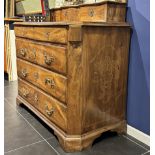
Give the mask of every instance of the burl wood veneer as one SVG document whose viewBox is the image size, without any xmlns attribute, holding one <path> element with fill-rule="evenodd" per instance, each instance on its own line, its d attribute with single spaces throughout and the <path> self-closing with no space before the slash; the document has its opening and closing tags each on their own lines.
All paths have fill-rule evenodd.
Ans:
<svg viewBox="0 0 155 155">
<path fill-rule="evenodd" d="M 60 21 L 75 22 L 82 21 L 80 22 L 87 21 L 92 22 L 96 21 L 105 22 L 125 22 L 126 12 L 126 3 L 124 2 L 114 2 L 106 0 L 106 1 L 96 3 L 84 4 L 68 6 L 57 8 L 51 9 L 51 21 L 59 22 Z"/>
<path fill-rule="evenodd" d="M 95 139 L 100 136 L 103 132 L 110 130 L 116 131 L 119 133 L 126 131 L 126 122 L 125 118 L 126 108 L 126 92 L 127 84 L 128 62 L 128 56 L 130 36 L 130 26 L 125 23 L 110 24 L 110 23 L 64 23 L 28 23 L 25 22 L 21 23 L 15 23 L 15 27 L 17 56 L 17 63 L 19 83 L 17 102 L 18 104 L 23 103 L 30 109 L 40 118 L 52 128 L 57 136 L 61 145 L 65 151 L 69 152 L 80 151 L 85 148 L 90 147 Z"/>
</svg>

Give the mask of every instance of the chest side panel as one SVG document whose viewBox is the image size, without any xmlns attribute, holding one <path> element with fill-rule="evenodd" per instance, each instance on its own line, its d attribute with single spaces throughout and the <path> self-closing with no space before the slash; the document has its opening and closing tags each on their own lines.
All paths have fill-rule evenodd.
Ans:
<svg viewBox="0 0 155 155">
<path fill-rule="evenodd" d="M 128 61 L 128 54 L 130 33 L 130 29 L 123 27 L 86 27 L 84 29 L 83 42 L 86 44 L 83 47 L 83 51 L 85 51 L 86 65 L 84 72 L 85 76 L 85 85 L 84 89 L 85 95 L 84 103 L 82 109 L 83 109 L 82 114 L 83 115 L 82 120 L 82 124 L 83 132 L 87 132 L 94 129 L 101 127 L 106 127 L 113 124 L 125 120 L 126 100 L 126 85 L 127 81 Z"/>
</svg>

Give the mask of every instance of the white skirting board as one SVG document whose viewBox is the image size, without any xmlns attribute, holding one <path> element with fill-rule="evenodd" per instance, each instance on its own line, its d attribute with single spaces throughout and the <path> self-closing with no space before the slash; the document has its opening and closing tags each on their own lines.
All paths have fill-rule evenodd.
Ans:
<svg viewBox="0 0 155 155">
<path fill-rule="evenodd" d="M 142 132 L 135 128 L 130 126 L 131 125 L 127 125 L 127 134 L 133 137 L 147 145 L 150 146 L 150 136 Z"/>
</svg>

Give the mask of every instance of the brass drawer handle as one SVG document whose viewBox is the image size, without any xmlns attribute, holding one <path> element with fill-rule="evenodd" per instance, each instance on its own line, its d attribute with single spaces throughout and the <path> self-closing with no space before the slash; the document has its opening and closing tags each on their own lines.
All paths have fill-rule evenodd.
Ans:
<svg viewBox="0 0 155 155">
<path fill-rule="evenodd" d="M 53 109 L 55 108 L 51 108 L 50 111 L 47 104 L 45 106 L 45 111 L 48 116 L 52 116 L 55 110 Z"/>
<path fill-rule="evenodd" d="M 53 90 L 55 86 L 55 84 L 54 80 L 49 78 L 45 78 L 45 85 L 48 84 L 50 85 Z"/>
<path fill-rule="evenodd" d="M 27 77 L 28 74 L 26 69 L 23 69 L 21 72 L 23 77 Z"/>
<path fill-rule="evenodd" d="M 88 12 L 88 15 L 91 17 L 95 16 L 94 15 L 94 11 L 91 7 Z"/>
<path fill-rule="evenodd" d="M 29 91 L 24 88 L 22 88 L 20 92 L 21 92 L 22 96 L 25 96 L 23 97 L 27 98 L 29 94 Z"/>
<path fill-rule="evenodd" d="M 47 65 L 51 65 L 54 61 L 54 57 L 49 57 L 45 55 L 45 59 L 44 60 Z"/>
<path fill-rule="evenodd" d="M 29 93 L 26 89 L 23 93 L 23 95 L 26 99 L 28 97 Z"/>
<path fill-rule="evenodd" d="M 55 60 L 53 56 L 48 56 L 46 52 L 44 52 L 44 60 L 45 64 L 50 65 L 55 61 L 53 60 Z"/>
<path fill-rule="evenodd" d="M 21 49 L 20 51 L 20 55 L 24 57 L 26 56 L 26 49 Z"/>
</svg>

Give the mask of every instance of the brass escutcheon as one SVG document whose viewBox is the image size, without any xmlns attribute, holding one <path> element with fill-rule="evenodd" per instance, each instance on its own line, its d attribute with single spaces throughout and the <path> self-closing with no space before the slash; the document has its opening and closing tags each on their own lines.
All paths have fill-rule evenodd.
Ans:
<svg viewBox="0 0 155 155">
<path fill-rule="evenodd" d="M 48 40 L 49 40 L 50 32 L 46 32 L 45 34 Z"/>
<path fill-rule="evenodd" d="M 94 15 L 94 11 L 91 7 L 88 12 L 88 15 L 91 17 L 95 16 Z"/>
</svg>

